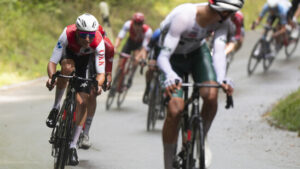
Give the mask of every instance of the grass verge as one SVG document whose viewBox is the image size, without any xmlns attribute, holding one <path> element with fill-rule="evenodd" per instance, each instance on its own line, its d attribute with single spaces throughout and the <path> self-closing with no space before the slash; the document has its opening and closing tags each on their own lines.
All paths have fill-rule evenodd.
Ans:
<svg viewBox="0 0 300 169">
<path fill-rule="evenodd" d="M 291 94 L 285 98 L 279 101 L 273 108 L 270 113 L 270 115 L 271 119 L 269 120 L 271 124 L 283 129 L 286 129 L 292 131 L 298 131 L 300 135 L 300 88 L 297 91 Z"/>
</svg>

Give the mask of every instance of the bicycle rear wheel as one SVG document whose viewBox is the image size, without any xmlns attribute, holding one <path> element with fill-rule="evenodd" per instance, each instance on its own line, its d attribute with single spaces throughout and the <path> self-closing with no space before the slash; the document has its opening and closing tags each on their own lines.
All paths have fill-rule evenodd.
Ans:
<svg viewBox="0 0 300 169">
<path fill-rule="evenodd" d="M 255 45 L 252 51 L 248 61 L 247 71 L 249 76 L 252 75 L 252 74 L 261 60 L 263 53 L 263 41 L 261 40 L 259 40 Z"/>
<path fill-rule="evenodd" d="M 295 38 L 292 38 L 290 34 L 289 36 L 288 43 L 285 47 L 285 51 L 286 57 L 288 60 L 295 51 L 297 47 L 299 41 L 300 35 L 300 33 L 297 34 L 299 35 Z"/>
</svg>

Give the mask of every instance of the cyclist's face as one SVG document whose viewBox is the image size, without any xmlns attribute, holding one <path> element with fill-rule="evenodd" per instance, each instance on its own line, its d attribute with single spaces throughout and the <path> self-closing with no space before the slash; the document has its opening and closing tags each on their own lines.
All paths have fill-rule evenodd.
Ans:
<svg viewBox="0 0 300 169">
<path fill-rule="evenodd" d="M 236 12 L 230 11 L 222 11 L 224 12 L 220 12 L 219 14 L 221 18 L 222 22 L 223 21 L 232 16 L 234 16 L 232 15 Z"/>
<path fill-rule="evenodd" d="M 91 43 L 92 43 L 95 37 L 96 32 L 89 32 L 81 31 L 77 31 L 77 35 L 79 44 L 81 47 L 85 47 L 85 48 L 89 46 L 90 44 Z"/>
<path fill-rule="evenodd" d="M 138 28 L 142 28 L 143 24 L 143 22 L 133 22 L 133 26 L 138 29 Z"/>
</svg>

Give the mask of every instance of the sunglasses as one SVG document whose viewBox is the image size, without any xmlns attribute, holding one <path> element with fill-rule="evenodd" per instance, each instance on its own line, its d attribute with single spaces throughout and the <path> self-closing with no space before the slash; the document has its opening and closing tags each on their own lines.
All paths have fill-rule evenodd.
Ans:
<svg viewBox="0 0 300 169">
<path fill-rule="evenodd" d="M 134 22 L 135 25 L 139 26 L 143 25 L 143 22 Z"/>
<path fill-rule="evenodd" d="M 91 39 L 95 37 L 96 32 L 84 32 L 80 31 L 79 34 L 80 38 L 86 39 L 86 37 L 89 37 Z"/>
</svg>

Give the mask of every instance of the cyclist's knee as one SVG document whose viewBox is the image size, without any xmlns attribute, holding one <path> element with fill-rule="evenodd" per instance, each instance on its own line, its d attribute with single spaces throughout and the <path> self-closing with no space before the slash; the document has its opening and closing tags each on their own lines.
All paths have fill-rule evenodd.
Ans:
<svg viewBox="0 0 300 169">
<path fill-rule="evenodd" d="M 85 92 L 80 92 L 79 94 L 78 92 L 77 99 L 77 106 L 82 107 L 86 107 L 88 103 L 88 94 L 84 93 Z"/>
<path fill-rule="evenodd" d="M 70 75 L 75 69 L 75 64 L 73 60 L 69 59 L 66 59 L 62 60 L 61 64 L 62 74 L 66 75 Z"/>
<path fill-rule="evenodd" d="M 168 116 L 171 118 L 178 118 L 180 117 L 180 113 L 183 111 L 184 107 L 184 102 L 182 98 L 174 97 L 169 101 L 168 106 Z"/>
</svg>

